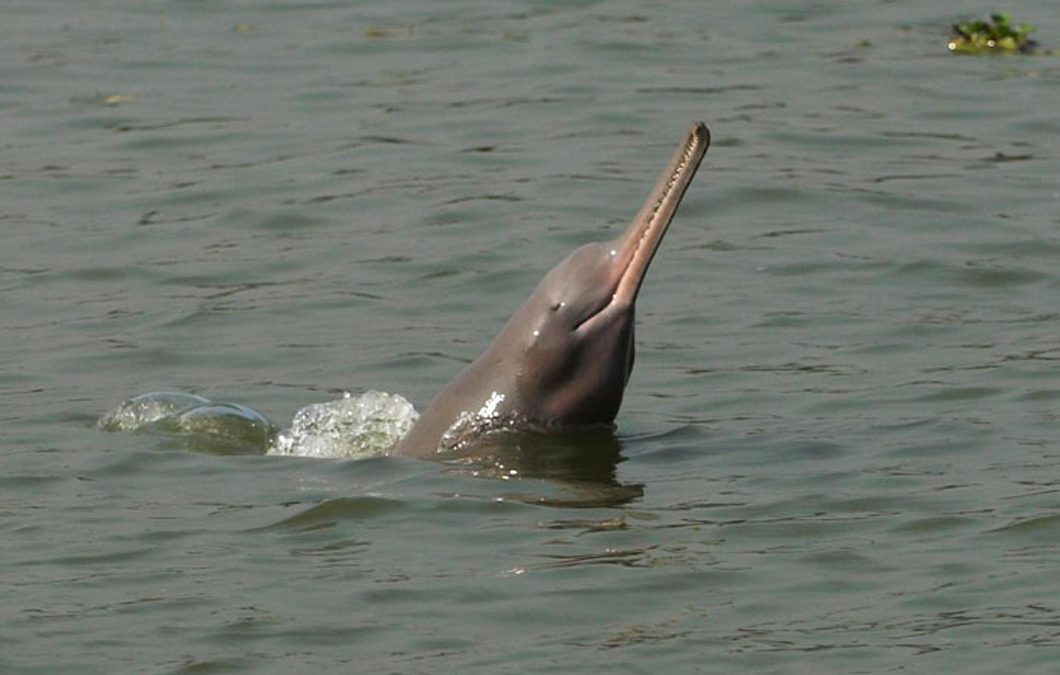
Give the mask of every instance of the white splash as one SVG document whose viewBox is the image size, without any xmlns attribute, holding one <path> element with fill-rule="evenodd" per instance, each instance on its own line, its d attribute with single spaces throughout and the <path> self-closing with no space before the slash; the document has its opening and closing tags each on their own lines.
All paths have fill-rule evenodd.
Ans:
<svg viewBox="0 0 1060 675">
<path fill-rule="evenodd" d="M 477 413 L 480 418 L 485 419 L 492 419 L 497 417 L 498 413 L 497 409 L 501 403 L 505 400 L 505 395 L 497 392 L 493 391 L 490 396 Z"/>
<path fill-rule="evenodd" d="M 230 454 L 234 452 L 322 458 L 363 458 L 383 455 L 407 434 L 419 416 L 410 402 L 400 395 L 370 391 L 356 397 L 347 393 L 341 399 L 304 406 L 295 416 L 289 428 L 277 434 L 276 429 L 264 416 L 250 408 L 236 404 L 215 402 L 203 397 L 187 393 L 161 391 L 138 396 L 124 402 L 98 419 L 97 426 L 105 431 L 124 432 L 149 431 L 191 439 L 196 448 Z"/>
<path fill-rule="evenodd" d="M 369 391 L 356 397 L 346 392 L 342 399 L 305 406 L 295 415 L 290 428 L 279 433 L 266 454 L 275 455 L 328 458 L 347 458 L 358 459 L 384 455 L 402 438 L 407 434 L 419 416 L 412 404 L 400 395 L 374 391 Z"/>
<path fill-rule="evenodd" d="M 466 411 L 460 414 L 456 421 L 441 437 L 438 451 L 439 453 L 462 449 L 475 438 L 485 433 L 510 426 L 515 421 L 502 415 L 500 407 L 506 399 L 505 395 L 494 390 L 477 411 Z"/>
</svg>

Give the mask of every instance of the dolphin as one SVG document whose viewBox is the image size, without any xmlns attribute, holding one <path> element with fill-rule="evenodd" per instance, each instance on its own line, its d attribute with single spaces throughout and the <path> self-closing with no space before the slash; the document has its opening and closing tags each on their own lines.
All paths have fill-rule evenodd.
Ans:
<svg viewBox="0 0 1060 675">
<path fill-rule="evenodd" d="M 702 122 L 694 123 L 629 228 L 615 240 L 583 245 L 550 271 L 483 353 L 438 392 L 408 434 L 390 452 L 394 455 L 427 458 L 468 448 L 485 433 L 505 429 L 546 432 L 613 424 L 634 364 L 634 304 L 647 269 L 710 143 L 710 132 Z"/>
</svg>

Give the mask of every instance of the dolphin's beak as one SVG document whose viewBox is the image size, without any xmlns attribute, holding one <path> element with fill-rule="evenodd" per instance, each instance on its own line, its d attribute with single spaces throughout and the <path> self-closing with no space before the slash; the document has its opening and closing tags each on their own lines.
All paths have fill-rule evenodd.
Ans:
<svg viewBox="0 0 1060 675">
<path fill-rule="evenodd" d="M 680 145 L 638 214 L 626 232 L 613 242 L 612 247 L 620 273 L 611 305 L 632 306 L 653 257 L 670 223 L 710 144 L 710 132 L 702 122 L 695 122 Z"/>
</svg>

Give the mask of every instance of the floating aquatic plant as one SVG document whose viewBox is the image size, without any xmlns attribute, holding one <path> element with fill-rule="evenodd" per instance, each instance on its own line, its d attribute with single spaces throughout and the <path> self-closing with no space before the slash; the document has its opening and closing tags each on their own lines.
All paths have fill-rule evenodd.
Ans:
<svg viewBox="0 0 1060 675">
<path fill-rule="evenodd" d="M 966 54 L 1003 53 L 1027 53 L 1035 47 L 1036 43 L 1028 37 L 1036 28 L 1030 24 L 1013 24 L 1009 14 L 995 13 L 990 16 L 988 20 L 978 20 L 961 22 L 953 25 L 953 35 L 948 45 L 951 52 Z"/>
</svg>

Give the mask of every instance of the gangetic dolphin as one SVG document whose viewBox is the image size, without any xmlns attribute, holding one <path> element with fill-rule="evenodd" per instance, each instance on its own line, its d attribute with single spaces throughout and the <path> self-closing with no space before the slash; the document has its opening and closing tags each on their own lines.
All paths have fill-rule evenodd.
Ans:
<svg viewBox="0 0 1060 675">
<path fill-rule="evenodd" d="M 486 350 L 437 394 L 407 436 L 392 451 L 397 455 L 429 458 L 439 452 L 464 449 L 485 432 L 506 428 L 548 431 L 613 423 L 634 363 L 634 304 L 646 271 L 710 143 L 709 129 L 701 122 L 693 125 L 630 227 L 612 242 L 589 244 L 578 249 L 548 273 L 529 298 L 510 319 Z"/>
</svg>

